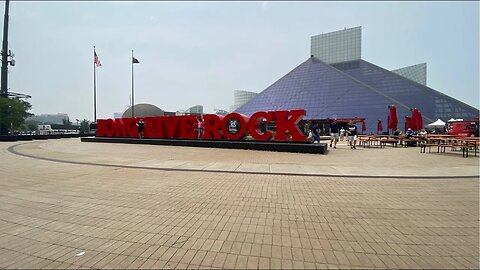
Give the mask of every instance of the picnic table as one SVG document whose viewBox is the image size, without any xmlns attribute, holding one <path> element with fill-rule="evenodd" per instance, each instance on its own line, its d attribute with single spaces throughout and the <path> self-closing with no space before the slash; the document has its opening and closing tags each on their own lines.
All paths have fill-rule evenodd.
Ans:
<svg viewBox="0 0 480 270">
<path fill-rule="evenodd" d="M 469 150 L 473 150 L 476 157 L 477 155 L 477 151 L 479 147 L 480 143 L 480 137 L 460 137 L 453 135 L 435 135 L 433 136 L 427 136 L 425 141 L 420 144 L 420 152 L 425 153 L 428 146 L 430 154 L 432 146 L 437 148 L 437 153 L 444 152 L 447 150 L 445 149 L 450 147 L 451 151 L 462 150 L 462 157 L 469 157 Z"/>
<path fill-rule="evenodd" d="M 371 148 L 372 147 L 377 147 L 384 148 L 388 142 L 389 143 L 392 144 L 392 147 L 397 147 L 399 140 L 399 136 L 391 135 L 359 135 L 359 145 L 365 147 Z"/>
</svg>

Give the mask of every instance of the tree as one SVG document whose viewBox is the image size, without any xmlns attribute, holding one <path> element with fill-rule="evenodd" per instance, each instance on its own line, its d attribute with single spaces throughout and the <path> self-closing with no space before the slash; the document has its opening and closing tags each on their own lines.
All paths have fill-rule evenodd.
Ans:
<svg viewBox="0 0 480 270">
<path fill-rule="evenodd" d="M 9 131 L 13 132 L 15 130 L 22 128 L 26 118 L 34 114 L 28 113 L 32 106 L 29 102 L 16 98 L 0 97 L 0 135 L 7 135 Z"/>
<path fill-rule="evenodd" d="M 41 122 L 29 119 L 27 119 L 25 120 L 24 129 L 27 131 L 37 131 L 38 125 L 42 124 Z"/>
<path fill-rule="evenodd" d="M 89 121 L 85 119 L 80 122 L 80 133 L 85 134 L 83 133 L 88 133 L 90 131 L 89 122 Z"/>
</svg>

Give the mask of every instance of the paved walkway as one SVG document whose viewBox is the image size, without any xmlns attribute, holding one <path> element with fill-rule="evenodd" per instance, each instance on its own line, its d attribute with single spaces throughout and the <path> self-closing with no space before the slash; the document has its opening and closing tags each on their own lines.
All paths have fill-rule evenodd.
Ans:
<svg viewBox="0 0 480 270">
<path fill-rule="evenodd" d="M 192 170 L 222 172 L 239 172 L 306 175 L 331 176 L 398 177 L 433 177 L 437 178 L 458 176 L 463 177 L 478 177 L 480 173 L 478 164 L 480 158 L 471 154 L 469 158 L 463 158 L 461 151 L 441 153 L 420 153 L 419 148 L 413 147 L 406 148 L 402 147 L 370 148 L 357 147 L 357 150 L 352 150 L 344 142 L 340 142 L 336 149 L 330 148 L 328 155 L 268 152 L 264 151 L 238 150 L 166 146 L 95 143 L 81 142 L 77 139 L 70 139 L 67 147 L 64 140 L 52 140 L 47 143 L 40 141 L 14 145 L 11 150 L 17 153 L 40 158 L 79 163 L 89 163 L 127 167 L 166 169 L 171 170 Z"/>
<path fill-rule="evenodd" d="M 142 145 L 116 145 L 93 143 L 81 143 L 78 138 L 20 143 L 0 143 L 0 268 L 106 268 L 110 269 L 155 268 L 324 268 L 479 268 L 479 181 L 475 178 L 435 178 L 435 176 L 478 176 L 478 157 L 463 158 L 456 153 L 420 154 L 418 148 L 359 149 L 355 151 L 342 146 L 326 155 L 297 154 L 234 150 Z M 309 172 L 311 176 L 287 175 L 291 172 Z M 363 174 L 367 176 L 384 176 L 384 178 L 344 177 Z M 249 172 L 267 172 L 263 174 L 241 174 L 239 168 Z M 226 172 L 201 171 L 212 167 Z M 432 178 L 415 179 L 414 173 Z M 411 176 L 399 180 L 390 176 Z M 314 176 L 315 172 L 334 176 Z M 270 171 L 284 174 L 271 175 Z"/>
</svg>

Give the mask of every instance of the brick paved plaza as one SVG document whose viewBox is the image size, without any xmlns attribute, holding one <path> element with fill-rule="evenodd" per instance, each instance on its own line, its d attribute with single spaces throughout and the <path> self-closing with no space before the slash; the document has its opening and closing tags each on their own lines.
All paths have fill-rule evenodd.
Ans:
<svg viewBox="0 0 480 270">
<path fill-rule="evenodd" d="M 479 157 L 462 158 L 460 153 L 419 153 L 419 148 L 351 149 L 342 144 L 325 155 L 320 155 L 162 146 L 83 143 L 77 138 L 45 141 L 0 143 L 0 268 L 130 268 L 239 268 L 243 269 L 340 268 L 479 268 Z M 305 176 L 293 176 L 288 173 L 304 173 Z"/>
</svg>

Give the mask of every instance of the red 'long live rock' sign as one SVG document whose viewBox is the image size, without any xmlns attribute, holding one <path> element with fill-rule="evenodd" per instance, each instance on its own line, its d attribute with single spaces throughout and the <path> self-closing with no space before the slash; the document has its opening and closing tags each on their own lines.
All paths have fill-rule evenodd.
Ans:
<svg viewBox="0 0 480 270">
<path fill-rule="evenodd" d="M 225 116 L 210 114 L 203 115 L 204 123 L 204 139 L 221 139 L 238 140 L 247 135 L 251 135 L 256 140 L 269 140 L 272 138 L 277 141 L 284 141 L 288 140 L 297 141 L 305 141 L 306 136 L 298 127 L 298 123 L 305 115 L 305 110 L 292 110 L 288 111 L 279 111 L 257 112 L 250 117 L 236 113 L 231 113 Z M 193 139 L 197 138 L 197 117 L 193 115 L 187 115 L 185 116 L 167 116 L 135 118 L 107 119 L 97 119 L 97 127 L 96 136 L 101 137 L 138 137 L 138 130 L 136 124 L 139 119 L 143 119 L 145 123 L 145 138 Z M 263 133 L 260 129 L 260 124 L 262 121 L 271 122 L 275 122 L 276 132 L 266 130 Z"/>
</svg>

